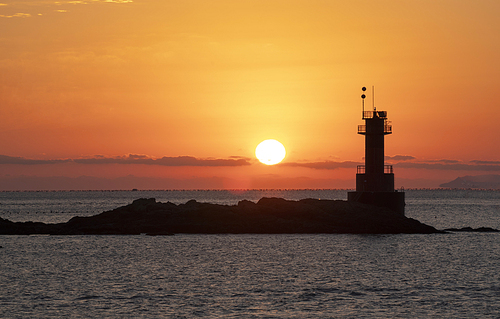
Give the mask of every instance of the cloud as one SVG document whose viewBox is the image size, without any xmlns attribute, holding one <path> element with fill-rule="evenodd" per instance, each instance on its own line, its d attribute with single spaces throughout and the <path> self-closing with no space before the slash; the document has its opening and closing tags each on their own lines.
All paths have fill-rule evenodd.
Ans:
<svg viewBox="0 0 500 319">
<path fill-rule="evenodd" d="M 210 159 L 200 159 L 195 157 L 189 156 L 168 157 L 154 158 L 145 155 L 129 154 L 129 155 L 118 157 L 108 157 L 98 156 L 90 158 L 78 159 L 73 159 L 74 162 L 82 164 L 138 164 L 149 165 L 172 166 L 212 166 L 210 167 L 219 166 L 243 166 L 250 165 L 250 162 L 248 158 Z"/>
<path fill-rule="evenodd" d="M 469 161 L 474 163 L 477 164 L 496 165 L 494 164 L 499 165 L 500 165 L 500 161 L 491 161 L 475 160 L 471 160 L 473 161 Z"/>
<path fill-rule="evenodd" d="M 420 162 L 412 161 L 416 157 L 404 155 L 396 155 L 394 156 L 386 156 L 386 159 L 401 161 L 403 161 L 392 165 L 398 168 L 426 169 L 433 170 L 458 171 L 500 171 L 500 161 L 479 161 L 477 160 L 466 163 L 457 160 L 449 159 L 443 159 Z M 279 164 L 284 166 L 299 167 L 304 167 L 314 169 L 324 169 L 331 170 L 343 168 L 354 168 L 358 165 L 362 165 L 365 163 L 349 161 L 340 162 L 328 161 L 324 161 L 322 162 L 292 162 Z"/>
<path fill-rule="evenodd" d="M 467 171 L 500 171 L 500 163 L 496 165 L 490 165 L 480 164 L 472 163 L 474 164 L 464 163 L 458 163 L 454 162 L 450 163 L 441 161 L 440 163 L 434 162 L 409 162 L 399 163 L 393 166 L 400 168 L 430 169 L 431 170 L 444 170 Z"/>
<path fill-rule="evenodd" d="M 231 166 L 244 166 L 251 165 L 250 159 L 242 157 L 234 157 L 227 159 L 218 159 L 214 158 L 202 159 L 190 156 L 169 157 L 155 158 L 146 155 L 130 154 L 129 155 L 114 157 L 107 157 L 99 155 L 87 158 L 69 159 L 59 159 L 45 160 L 29 159 L 21 157 L 15 157 L 0 155 L 0 164 L 36 165 L 45 164 L 55 164 L 71 162 L 82 164 L 137 164 L 148 165 L 171 166 L 203 166 L 208 167 Z"/>
<path fill-rule="evenodd" d="M 252 159 L 246 157 L 236 156 L 231 156 L 228 158 L 199 158 L 191 156 L 164 157 L 156 158 L 142 154 L 130 154 L 122 156 L 110 157 L 100 155 L 85 158 L 67 159 L 33 159 L 0 155 L 0 165 L 12 164 L 17 165 L 49 165 L 67 163 L 73 163 L 89 165 L 121 164 L 122 165 L 151 165 L 177 167 L 179 166 L 196 167 L 227 167 L 248 166 L 252 164 Z M 424 169 L 433 170 L 458 171 L 500 171 L 500 161 L 490 161 L 474 160 L 466 163 L 455 160 L 445 159 L 435 160 L 422 162 L 410 161 L 405 160 L 414 157 L 397 155 L 390 157 L 391 159 L 398 158 L 405 161 L 393 165 L 398 168 Z M 320 162 L 289 162 L 281 163 L 280 166 L 297 167 L 301 167 L 313 169 L 333 170 L 344 168 L 354 168 L 365 163 L 360 162 L 348 161 L 339 162 L 333 161 L 322 161 Z"/>
<path fill-rule="evenodd" d="M 129 3 L 133 3 L 133 0 L 73 0 L 69 1 L 59 1 L 54 3 L 58 5 L 65 4 L 83 4 L 100 3 L 115 3 L 122 4 Z"/>
<path fill-rule="evenodd" d="M 391 161 L 391 160 L 399 162 L 392 165 L 399 168 L 429 169 L 432 170 L 461 171 L 500 171 L 500 161 L 492 161 L 474 160 L 466 162 L 454 159 L 438 159 L 418 161 L 415 157 L 407 155 L 396 155 L 394 156 L 385 156 L 385 159 Z"/>
<path fill-rule="evenodd" d="M 447 159 L 440 159 L 436 160 L 431 160 L 427 162 L 436 163 L 440 163 L 451 164 L 460 163 L 460 161 L 459 160 Z"/>
<path fill-rule="evenodd" d="M 31 17 L 31 14 L 25 13 L 16 13 L 12 15 L 0 15 L 0 18 L 26 18 Z"/>
<path fill-rule="evenodd" d="M 133 3 L 133 0 L 78 0 L 60 1 L 38 0 L 31 1 L 25 1 L 13 3 L 12 4 L 0 3 L 0 7 L 7 7 L 7 6 L 13 10 L 33 10 L 33 8 L 39 8 L 37 10 L 42 10 L 47 9 L 55 11 L 53 12 L 63 13 L 70 12 L 66 9 L 52 9 L 55 7 L 59 7 L 63 6 L 66 7 L 69 5 L 81 5 L 105 3 L 124 4 Z M 4 15 L 0 14 L 0 18 L 25 18 L 32 17 L 32 13 L 25 13 L 19 12 L 14 14 Z M 42 15 L 40 12 L 35 15 Z"/>
<path fill-rule="evenodd" d="M 407 155 L 401 155 L 387 156 L 386 154 L 385 159 L 385 160 L 402 161 L 412 160 L 416 159 L 415 157 Z"/>
<path fill-rule="evenodd" d="M 28 159 L 21 157 L 14 157 L 2 155 L 0 155 L 0 165 L 3 164 L 11 164 L 30 165 L 51 164 L 57 164 L 62 163 L 69 162 L 72 160 L 64 159 L 48 160 Z"/>
<path fill-rule="evenodd" d="M 250 162 L 246 159 L 198 159 L 193 157 L 187 156 L 182 156 L 180 157 L 164 157 L 160 159 L 154 161 L 159 165 L 172 166 L 241 166 L 250 165 Z"/>
<path fill-rule="evenodd" d="M 279 165 L 285 166 L 298 167 L 303 167 L 315 169 L 327 169 L 329 170 L 343 168 L 354 168 L 363 163 L 358 162 L 346 161 L 342 162 L 326 161 L 322 161 L 324 162 L 287 162 Z"/>
</svg>

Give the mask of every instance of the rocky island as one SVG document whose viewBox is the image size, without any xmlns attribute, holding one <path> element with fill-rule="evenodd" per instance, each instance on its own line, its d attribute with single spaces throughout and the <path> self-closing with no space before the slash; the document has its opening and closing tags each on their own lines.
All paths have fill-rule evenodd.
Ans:
<svg viewBox="0 0 500 319">
<path fill-rule="evenodd" d="M 256 203 L 244 199 L 236 205 L 222 205 L 198 202 L 193 199 L 184 204 L 160 203 L 153 198 L 147 199 L 141 198 L 128 205 L 90 217 L 73 217 L 67 223 L 50 224 L 35 222 L 14 222 L 0 218 L 0 234 L 98 235 L 135 234 L 164 235 L 179 233 L 204 234 L 241 234 L 245 233 L 264 234 L 307 233 L 379 234 L 416 233 L 426 234 L 443 232 L 386 208 L 340 200 L 329 200 L 307 199 L 294 201 L 277 198 L 262 198 Z"/>
</svg>

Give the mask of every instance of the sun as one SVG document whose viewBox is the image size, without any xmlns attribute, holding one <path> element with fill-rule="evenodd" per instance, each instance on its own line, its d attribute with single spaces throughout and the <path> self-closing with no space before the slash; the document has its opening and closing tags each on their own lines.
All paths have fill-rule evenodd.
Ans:
<svg viewBox="0 0 500 319">
<path fill-rule="evenodd" d="M 285 158 L 286 152 L 285 147 L 278 141 L 273 139 L 269 139 L 261 142 L 256 148 L 255 153 L 258 160 L 262 163 L 268 165 L 274 165 L 279 163 Z"/>
</svg>

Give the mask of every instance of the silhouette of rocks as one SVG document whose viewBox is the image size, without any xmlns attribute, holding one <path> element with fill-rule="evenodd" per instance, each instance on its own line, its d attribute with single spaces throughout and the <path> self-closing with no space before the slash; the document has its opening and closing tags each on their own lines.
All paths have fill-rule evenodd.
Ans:
<svg viewBox="0 0 500 319">
<path fill-rule="evenodd" d="M 292 201 L 279 198 L 262 198 L 256 203 L 245 200 L 240 201 L 237 205 L 222 205 L 198 202 L 193 199 L 184 204 L 161 203 L 152 198 L 148 199 L 136 199 L 131 204 L 90 217 L 74 217 L 65 223 L 53 224 L 30 222 L 13 222 L 0 218 L 0 234 L 133 234 L 166 235 L 177 233 L 201 233 L 205 234 L 226 233 L 264 233 L 268 234 L 289 233 L 342 233 L 365 234 L 427 233 L 441 232 L 430 226 L 387 209 L 358 203 L 339 200 L 325 200 L 307 199 Z"/>
</svg>

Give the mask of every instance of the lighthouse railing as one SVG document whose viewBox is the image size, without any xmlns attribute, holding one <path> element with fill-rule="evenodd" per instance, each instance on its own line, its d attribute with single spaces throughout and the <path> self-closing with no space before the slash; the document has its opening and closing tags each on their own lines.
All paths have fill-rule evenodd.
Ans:
<svg viewBox="0 0 500 319">
<path fill-rule="evenodd" d="M 366 125 L 358 125 L 358 134 L 367 134 Z M 384 132 L 385 134 L 389 134 L 392 133 L 392 125 L 388 124 L 385 124 L 384 127 Z"/>
<path fill-rule="evenodd" d="M 386 119 L 387 117 L 387 111 L 363 111 L 363 119 L 371 119 L 375 117 L 376 116 L 379 118 Z"/>
<path fill-rule="evenodd" d="M 384 174 L 393 174 L 393 166 L 391 165 L 384 165 Z M 366 166 L 364 165 L 357 165 L 357 174 L 365 174 L 366 172 Z"/>
</svg>

